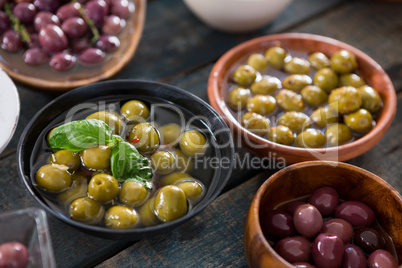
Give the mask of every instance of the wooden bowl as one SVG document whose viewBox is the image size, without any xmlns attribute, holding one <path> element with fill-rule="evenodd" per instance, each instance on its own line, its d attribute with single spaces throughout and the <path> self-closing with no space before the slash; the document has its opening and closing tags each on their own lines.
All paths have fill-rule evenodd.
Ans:
<svg viewBox="0 0 402 268">
<path fill-rule="evenodd" d="M 338 192 L 341 199 L 362 201 L 372 208 L 379 223 L 387 234 L 392 238 L 400 264 L 402 264 L 402 198 L 396 190 L 379 177 L 363 169 L 344 163 L 325 161 L 310 161 L 292 165 L 277 172 L 264 182 L 255 195 L 248 212 L 244 230 L 244 245 L 247 262 L 250 267 L 294 267 L 279 256 L 264 237 L 260 224 L 260 214 L 272 209 L 282 202 L 312 194 L 318 187 L 327 186 L 335 188 Z"/>
<path fill-rule="evenodd" d="M 130 62 L 136 51 L 141 37 L 145 21 L 146 11 L 146 0 L 133 0 L 135 7 L 135 11 L 126 21 L 126 26 L 118 36 L 121 43 L 119 49 L 112 53 L 108 53 L 104 62 L 96 65 L 86 66 L 79 64 L 71 70 L 64 72 L 59 72 L 52 70 L 48 64 L 41 66 L 30 66 L 24 63 L 22 56 L 24 52 L 14 53 L 10 53 L 0 49 L 0 67 L 13 79 L 21 83 L 47 91 L 60 92 L 64 92 L 74 88 L 90 84 L 102 80 L 108 79 L 117 73 Z"/>
<path fill-rule="evenodd" d="M 210 74 L 208 84 L 208 95 L 211 105 L 224 119 L 231 128 L 235 138 L 240 135 L 240 139 L 244 145 L 257 154 L 263 157 L 281 157 L 285 159 L 288 164 L 304 161 L 322 160 L 341 161 L 345 161 L 361 155 L 378 143 L 388 128 L 391 124 L 396 112 L 396 94 L 392 83 L 390 79 L 383 69 L 371 58 L 361 51 L 351 46 L 336 40 L 326 37 L 311 34 L 293 33 L 287 33 L 283 34 L 271 35 L 250 40 L 235 47 L 224 54 L 217 62 L 214 66 Z M 383 102 L 383 107 L 379 113 L 376 122 L 376 126 L 368 133 L 358 140 L 340 146 L 334 147 L 311 149 L 300 148 L 282 145 L 275 143 L 254 134 L 243 128 L 233 115 L 226 103 L 227 82 L 234 67 L 247 56 L 254 52 L 263 52 L 268 48 L 276 44 L 278 41 L 283 48 L 308 53 L 320 51 L 327 55 L 331 55 L 337 51 L 345 49 L 353 53 L 356 57 L 359 65 L 358 72 L 363 76 L 367 83 L 376 89 L 379 93 Z"/>
</svg>

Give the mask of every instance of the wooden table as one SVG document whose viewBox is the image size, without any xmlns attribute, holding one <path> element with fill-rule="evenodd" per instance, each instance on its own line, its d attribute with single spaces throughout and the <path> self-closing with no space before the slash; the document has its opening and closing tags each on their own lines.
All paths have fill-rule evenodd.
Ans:
<svg viewBox="0 0 402 268">
<path fill-rule="evenodd" d="M 255 37 L 280 32 L 302 32 L 318 34 L 338 39 L 358 48 L 373 58 L 386 70 L 394 84 L 400 106 L 402 98 L 402 3 L 390 3 L 365 0 L 297 0 L 274 22 L 257 32 L 239 35 L 231 35 L 216 31 L 206 26 L 191 13 L 181 0 L 148 0 L 146 23 L 142 39 L 136 54 L 128 66 L 117 75 L 114 79 L 144 79 L 161 81 L 183 88 L 207 100 L 207 80 L 213 64 L 222 54 L 235 45 Z M 204 267 L 243 267 L 247 266 L 243 249 L 243 228 L 246 212 L 255 193 L 261 184 L 274 170 L 241 170 L 237 168 L 222 194 L 202 212 L 190 221 L 171 232 L 160 236 L 139 241 L 125 242 L 105 240 L 78 231 L 50 216 L 48 217 L 57 267 L 149 267 Z M 39 206 L 24 188 L 17 175 L 16 158 L 16 146 L 24 127 L 38 110 L 55 97 L 46 93 L 35 91 L 30 88 L 17 84 L 21 102 L 21 114 L 16 132 L 8 147 L 0 156 L 0 212 L 28 207 Z M 383 178 L 397 190 L 402 193 L 402 111 L 398 110 L 393 124 L 379 144 L 365 154 L 347 162 L 368 170 Z"/>
</svg>

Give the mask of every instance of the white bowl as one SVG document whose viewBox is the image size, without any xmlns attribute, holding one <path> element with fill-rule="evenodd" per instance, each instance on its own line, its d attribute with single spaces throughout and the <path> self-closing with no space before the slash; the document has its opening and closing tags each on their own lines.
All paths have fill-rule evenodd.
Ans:
<svg viewBox="0 0 402 268">
<path fill-rule="evenodd" d="M 192 12 L 201 20 L 208 25 L 218 30 L 235 33 L 252 31 L 260 28 L 268 24 L 281 14 L 284 9 L 290 4 L 292 0 L 184 0 L 185 3 Z"/>
</svg>

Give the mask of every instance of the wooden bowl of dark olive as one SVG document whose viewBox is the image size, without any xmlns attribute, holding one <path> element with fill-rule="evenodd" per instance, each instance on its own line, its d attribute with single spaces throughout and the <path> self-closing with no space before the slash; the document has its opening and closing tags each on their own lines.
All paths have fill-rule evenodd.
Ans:
<svg viewBox="0 0 402 268">
<path fill-rule="evenodd" d="M 327 161 L 307 161 L 289 166 L 279 171 L 267 179 L 258 190 L 250 206 L 245 223 L 244 234 L 244 245 L 247 262 L 250 267 L 391 267 L 398 267 L 402 262 L 402 198 L 396 190 L 379 177 L 361 168 L 346 163 Z"/>
<path fill-rule="evenodd" d="M 217 61 L 210 74 L 208 85 L 208 95 L 211 104 L 231 127 L 235 136 L 239 136 L 242 144 L 263 157 L 274 157 L 282 159 L 288 164 L 304 161 L 320 160 L 345 161 L 363 154 L 378 143 L 392 122 L 396 111 L 396 95 L 391 80 L 382 68 L 371 58 L 361 51 L 349 45 L 330 38 L 311 34 L 286 33 L 257 38 L 238 45 L 227 52 Z"/>
<path fill-rule="evenodd" d="M 89 85 L 69 92 L 53 100 L 35 115 L 22 134 L 18 147 L 18 168 L 20 177 L 30 193 L 49 213 L 64 222 L 83 231 L 109 239 L 135 240 L 167 232 L 185 222 L 204 209 L 220 192 L 229 178 L 233 164 L 223 165 L 218 169 L 208 166 L 208 161 L 214 158 L 232 163 L 234 158 L 232 137 L 226 124 L 209 105 L 197 97 L 179 88 L 155 82 L 131 80 L 116 80 Z"/>
</svg>

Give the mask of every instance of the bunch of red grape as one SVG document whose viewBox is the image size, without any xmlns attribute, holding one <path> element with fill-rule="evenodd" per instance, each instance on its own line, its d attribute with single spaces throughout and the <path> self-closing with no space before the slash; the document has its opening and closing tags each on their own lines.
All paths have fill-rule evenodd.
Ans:
<svg viewBox="0 0 402 268">
<path fill-rule="evenodd" d="M 62 0 L 18 0 L 14 1 L 0 0 L 0 47 L 10 53 L 18 52 L 24 49 L 23 58 L 24 62 L 35 67 L 48 63 L 55 71 L 69 71 L 79 62 L 85 65 L 89 65 L 101 63 L 105 59 L 106 53 L 112 52 L 119 48 L 121 42 L 117 36 L 126 25 L 126 21 L 134 11 L 134 3 L 129 0 L 74 0 L 70 1 Z"/>
</svg>

